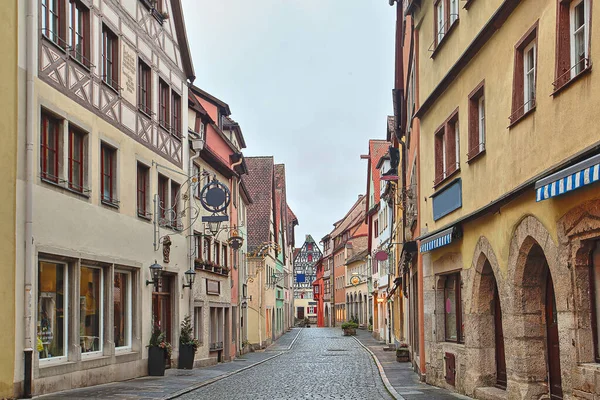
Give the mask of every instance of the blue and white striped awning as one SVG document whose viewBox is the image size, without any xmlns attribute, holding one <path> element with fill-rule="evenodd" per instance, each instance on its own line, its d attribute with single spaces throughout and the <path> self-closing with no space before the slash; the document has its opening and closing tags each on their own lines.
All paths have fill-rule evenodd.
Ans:
<svg viewBox="0 0 600 400">
<path fill-rule="evenodd" d="M 567 193 L 600 180 L 600 153 L 588 159 L 562 170 L 536 182 L 535 188 L 536 190 L 536 201 L 538 202 Z"/>
<path fill-rule="evenodd" d="M 453 226 L 427 238 L 422 240 L 420 244 L 420 253 L 428 252 L 443 246 L 450 244 L 455 236 L 455 227 Z"/>
</svg>

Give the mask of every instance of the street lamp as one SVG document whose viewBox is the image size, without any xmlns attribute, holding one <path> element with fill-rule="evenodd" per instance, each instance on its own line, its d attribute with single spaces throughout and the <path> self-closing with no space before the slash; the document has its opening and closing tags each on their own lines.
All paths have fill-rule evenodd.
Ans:
<svg viewBox="0 0 600 400">
<path fill-rule="evenodd" d="M 185 276 L 187 283 L 188 284 L 183 284 L 183 288 L 189 287 L 191 289 L 195 281 L 195 278 L 196 272 L 191 268 L 185 272 Z"/>
<path fill-rule="evenodd" d="M 163 268 L 162 266 L 158 264 L 156 260 L 155 260 L 154 264 L 153 264 L 149 267 L 152 279 L 153 280 L 146 280 L 146 285 L 153 284 L 154 284 L 155 290 L 156 291 L 158 291 L 158 288 Z"/>
<path fill-rule="evenodd" d="M 208 228 L 212 236 L 216 236 L 219 231 L 220 222 L 215 221 L 212 221 L 208 222 Z"/>
</svg>

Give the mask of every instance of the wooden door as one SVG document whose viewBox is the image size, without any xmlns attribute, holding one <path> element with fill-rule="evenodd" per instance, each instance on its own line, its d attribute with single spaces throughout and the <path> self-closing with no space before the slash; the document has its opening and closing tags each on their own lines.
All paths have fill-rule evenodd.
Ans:
<svg viewBox="0 0 600 400">
<path fill-rule="evenodd" d="M 170 289 L 171 285 L 171 279 L 167 276 L 163 276 L 161 279 L 161 284 L 158 292 L 153 292 L 152 298 L 153 316 L 156 323 L 160 324 L 161 331 L 165 333 L 165 337 L 168 342 L 172 344 L 172 305 Z M 167 367 L 170 367 L 170 360 L 166 360 Z"/>
<path fill-rule="evenodd" d="M 547 347 L 548 359 L 548 374 L 550 393 L 551 400 L 563 399 L 561 376 L 559 344 L 556 304 L 552 278 L 548 272 L 546 288 L 546 308 Z"/>
<path fill-rule="evenodd" d="M 496 284 L 495 283 L 494 294 L 494 313 L 495 347 L 497 378 L 496 386 L 505 389 L 507 385 L 506 366 L 504 340 L 502 322 L 502 317 L 500 301 Z"/>
<path fill-rule="evenodd" d="M 304 318 L 304 307 L 297 307 L 297 318 L 303 320 Z"/>
</svg>

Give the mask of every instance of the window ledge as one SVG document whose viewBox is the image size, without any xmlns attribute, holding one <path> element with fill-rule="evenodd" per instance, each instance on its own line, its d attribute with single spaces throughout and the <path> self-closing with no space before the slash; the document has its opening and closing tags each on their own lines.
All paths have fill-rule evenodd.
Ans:
<svg viewBox="0 0 600 400">
<path fill-rule="evenodd" d="M 112 208 L 119 209 L 119 206 L 116 199 L 114 199 L 111 201 L 103 199 L 101 199 L 101 202 L 102 204 Z"/>
<path fill-rule="evenodd" d="M 119 93 L 119 89 L 117 88 L 116 88 L 105 80 L 103 79 L 105 78 L 101 78 L 102 84 L 106 87 L 115 92 L 115 94 L 120 95 Z M 118 87 L 118 84 L 117 85 Z"/>
<path fill-rule="evenodd" d="M 468 157 L 466 162 L 469 164 L 475 161 L 484 155 L 485 155 L 486 151 L 485 147 L 484 149 L 483 149 L 472 155 L 470 157 L 467 155 Z"/>
<path fill-rule="evenodd" d="M 457 18 L 448 29 L 440 41 L 435 47 L 432 52 L 431 57 L 433 59 L 434 59 L 439 50 L 447 41 L 448 36 L 454 31 L 456 26 L 459 24 L 460 18 Z"/>
<path fill-rule="evenodd" d="M 459 167 L 449 174 L 444 178 L 441 180 L 437 182 L 434 182 L 434 184 L 433 188 L 435 189 L 439 188 L 442 184 L 446 182 L 460 171 L 460 167 Z"/>
<path fill-rule="evenodd" d="M 526 112 L 524 113 L 509 124 L 508 129 L 510 129 L 512 128 L 520 122 L 525 119 L 530 115 L 536 110 L 537 104 L 531 108 Z"/>
<path fill-rule="evenodd" d="M 467 0 L 463 7 L 463 8 L 468 10 L 470 7 L 474 2 L 474 0 Z"/>
<path fill-rule="evenodd" d="M 152 117 L 148 111 L 149 110 L 144 109 L 144 107 L 140 106 L 138 106 L 138 111 L 140 112 L 146 117 L 150 119 L 152 119 Z"/>
<path fill-rule="evenodd" d="M 55 182 L 47 178 L 41 177 L 40 176 L 41 181 L 46 184 L 62 190 L 73 194 L 83 198 L 88 199 L 90 198 L 89 192 L 82 192 L 72 189 L 68 187 L 68 182 L 66 187 L 62 185 L 61 186 L 61 182 L 60 178 L 59 181 Z"/>
<path fill-rule="evenodd" d="M 589 65 L 578 74 L 569 80 L 559 87 L 554 90 L 551 94 L 552 97 L 556 96 L 575 82 L 582 78 L 582 77 L 591 73 L 592 68 L 592 64 L 590 63 Z"/>
<path fill-rule="evenodd" d="M 149 215 L 138 212 L 137 215 L 139 218 L 149 222 L 151 221 L 151 216 Z"/>
<path fill-rule="evenodd" d="M 78 65 L 83 68 L 88 72 L 90 72 L 91 68 L 91 66 L 86 65 L 82 62 L 76 59 L 76 57 L 71 54 L 69 54 L 69 56 L 70 60 L 74 62 Z"/>
</svg>

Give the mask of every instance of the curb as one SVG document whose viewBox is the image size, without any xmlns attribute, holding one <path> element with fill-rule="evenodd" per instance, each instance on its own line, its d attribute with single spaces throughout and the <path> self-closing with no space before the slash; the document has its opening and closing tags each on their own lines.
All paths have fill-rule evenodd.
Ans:
<svg viewBox="0 0 600 400">
<path fill-rule="evenodd" d="M 242 368 L 238 370 L 227 373 L 197 384 L 190 386 L 186 388 L 170 394 L 166 396 L 161 398 L 160 400 L 167 400 L 174 399 L 183 395 L 190 392 L 205 386 L 209 385 L 218 381 L 234 375 L 268 361 L 280 356 L 285 353 L 281 352 L 279 353 L 260 361 Z"/>
<path fill-rule="evenodd" d="M 382 380 L 387 390 L 392 397 L 397 400 L 405 400 L 405 398 L 400 395 L 396 390 L 390 383 L 385 373 L 384 369 L 376 356 L 373 352 L 358 339 L 354 336 L 351 337 L 357 342 L 371 355 L 375 362 L 379 371 Z"/>
<path fill-rule="evenodd" d="M 211 384 L 246 370 L 280 356 L 284 354 L 282 350 L 279 353 L 260 361 L 250 365 L 244 367 L 238 370 L 227 373 L 197 384 L 191 386 L 186 388 L 170 394 L 160 399 L 163 400 L 167 400 L 174 399 L 192 391 Z M 300 329 L 288 348 L 283 351 L 288 351 L 292 349 L 292 348 L 299 336 L 303 329 Z"/>
</svg>

